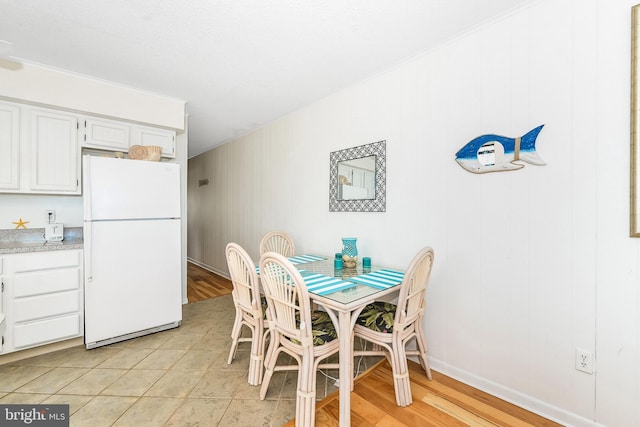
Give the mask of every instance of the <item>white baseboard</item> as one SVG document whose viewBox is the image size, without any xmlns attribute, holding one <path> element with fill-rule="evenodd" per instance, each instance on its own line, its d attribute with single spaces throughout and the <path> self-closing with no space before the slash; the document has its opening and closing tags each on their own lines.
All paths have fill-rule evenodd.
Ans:
<svg viewBox="0 0 640 427">
<path fill-rule="evenodd" d="M 14 362 L 20 360 L 56 351 L 78 346 L 84 346 L 84 336 L 49 344 L 42 345 L 28 349 L 18 351 L 2 355 L 0 355 L 0 365 Z"/>
<path fill-rule="evenodd" d="M 192 263 L 204 269 L 230 280 L 230 277 L 226 271 L 222 271 L 206 264 L 191 258 L 187 257 L 187 261 Z"/>
<path fill-rule="evenodd" d="M 441 373 L 513 404 L 563 425 L 579 427 L 606 427 L 601 424 L 565 410 L 554 406 L 522 393 L 511 389 L 450 365 L 432 357 L 428 357 L 429 363 L 431 368 Z"/>
</svg>

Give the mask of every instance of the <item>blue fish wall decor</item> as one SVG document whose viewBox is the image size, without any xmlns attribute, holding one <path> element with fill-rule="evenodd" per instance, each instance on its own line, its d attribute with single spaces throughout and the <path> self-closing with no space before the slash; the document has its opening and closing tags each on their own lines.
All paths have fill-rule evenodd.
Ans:
<svg viewBox="0 0 640 427">
<path fill-rule="evenodd" d="M 540 125 L 521 137 L 512 138 L 491 134 L 483 135 L 472 140 L 456 153 L 456 161 L 466 170 L 473 173 L 484 173 L 522 169 L 525 165 L 513 162 L 520 161 L 539 166 L 547 164 L 538 156 L 535 145 L 537 137 L 544 125 Z"/>
</svg>

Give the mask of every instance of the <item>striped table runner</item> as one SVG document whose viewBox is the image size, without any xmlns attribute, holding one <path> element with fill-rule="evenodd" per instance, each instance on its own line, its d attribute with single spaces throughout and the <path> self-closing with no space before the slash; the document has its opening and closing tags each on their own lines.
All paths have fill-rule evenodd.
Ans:
<svg viewBox="0 0 640 427">
<path fill-rule="evenodd" d="M 313 255 L 301 255 L 297 256 L 294 256 L 287 259 L 294 265 L 302 264 L 312 262 L 323 260 L 327 259 L 324 257 Z M 260 274 L 260 267 L 256 265 L 256 270 L 257 274 Z"/>
<path fill-rule="evenodd" d="M 377 271 L 353 277 L 349 278 L 349 280 L 355 283 L 362 284 L 381 289 L 385 289 L 401 284 L 405 274 L 403 272 L 387 269 L 383 269 Z"/>
<path fill-rule="evenodd" d="M 332 277 L 317 273 L 303 274 L 303 278 L 307 286 L 308 291 L 318 295 L 324 295 L 354 287 L 356 287 L 355 283 L 344 281 L 340 278 Z"/>
</svg>

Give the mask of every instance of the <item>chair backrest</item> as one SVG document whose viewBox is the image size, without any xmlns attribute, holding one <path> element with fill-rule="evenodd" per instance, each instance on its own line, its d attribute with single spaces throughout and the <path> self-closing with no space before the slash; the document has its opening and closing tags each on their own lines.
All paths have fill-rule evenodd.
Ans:
<svg viewBox="0 0 640 427">
<path fill-rule="evenodd" d="M 430 247 L 425 247 L 418 252 L 411 262 L 406 272 L 399 292 L 398 301 L 394 323 L 394 331 L 400 332 L 402 327 L 396 329 L 396 325 L 406 325 L 412 323 L 418 318 L 424 315 L 425 305 L 425 295 L 431 273 L 434 257 L 434 250 Z"/>
<path fill-rule="evenodd" d="M 295 252 L 295 249 L 293 241 L 287 233 L 282 231 L 271 231 L 264 235 L 260 244 L 260 254 L 261 256 L 268 252 L 276 252 L 288 258 L 294 256 Z"/>
<path fill-rule="evenodd" d="M 274 322 L 276 331 L 293 341 L 297 341 L 304 347 L 313 346 L 313 338 L 310 300 L 306 285 L 299 272 L 287 258 L 275 252 L 267 252 L 260 258 L 260 278 L 266 299 L 270 318 Z"/>
<path fill-rule="evenodd" d="M 245 311 L 249 312 L 258 319 L 262 318 L 262 309 L 260 297 L 260 290 L 255 265 L 247 252 L 237 243 L 231 242 L 226 245 L 226 257 L 233 288 L 232 293 L 235 303 Z"/>
</svg>

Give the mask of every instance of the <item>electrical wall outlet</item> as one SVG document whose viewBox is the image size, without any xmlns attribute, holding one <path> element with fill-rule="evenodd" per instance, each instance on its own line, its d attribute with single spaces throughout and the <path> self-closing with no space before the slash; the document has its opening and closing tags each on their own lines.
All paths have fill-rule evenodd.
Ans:
<svg viewBox="0 0 640 427">
<path fill-rule="evenodd" d="M 575 351 L 575 369 L 589 374 L 594 374 L 594 362 L 593 353 L 587 350 L 576 348 Z"/>
<path fill-rule="evenodd" d="M 46 213 L 45 223 L 48 224 L 55 223 L 56 218 L 55 211 L 56 210 L 47 210 Z"/>
</svg>

